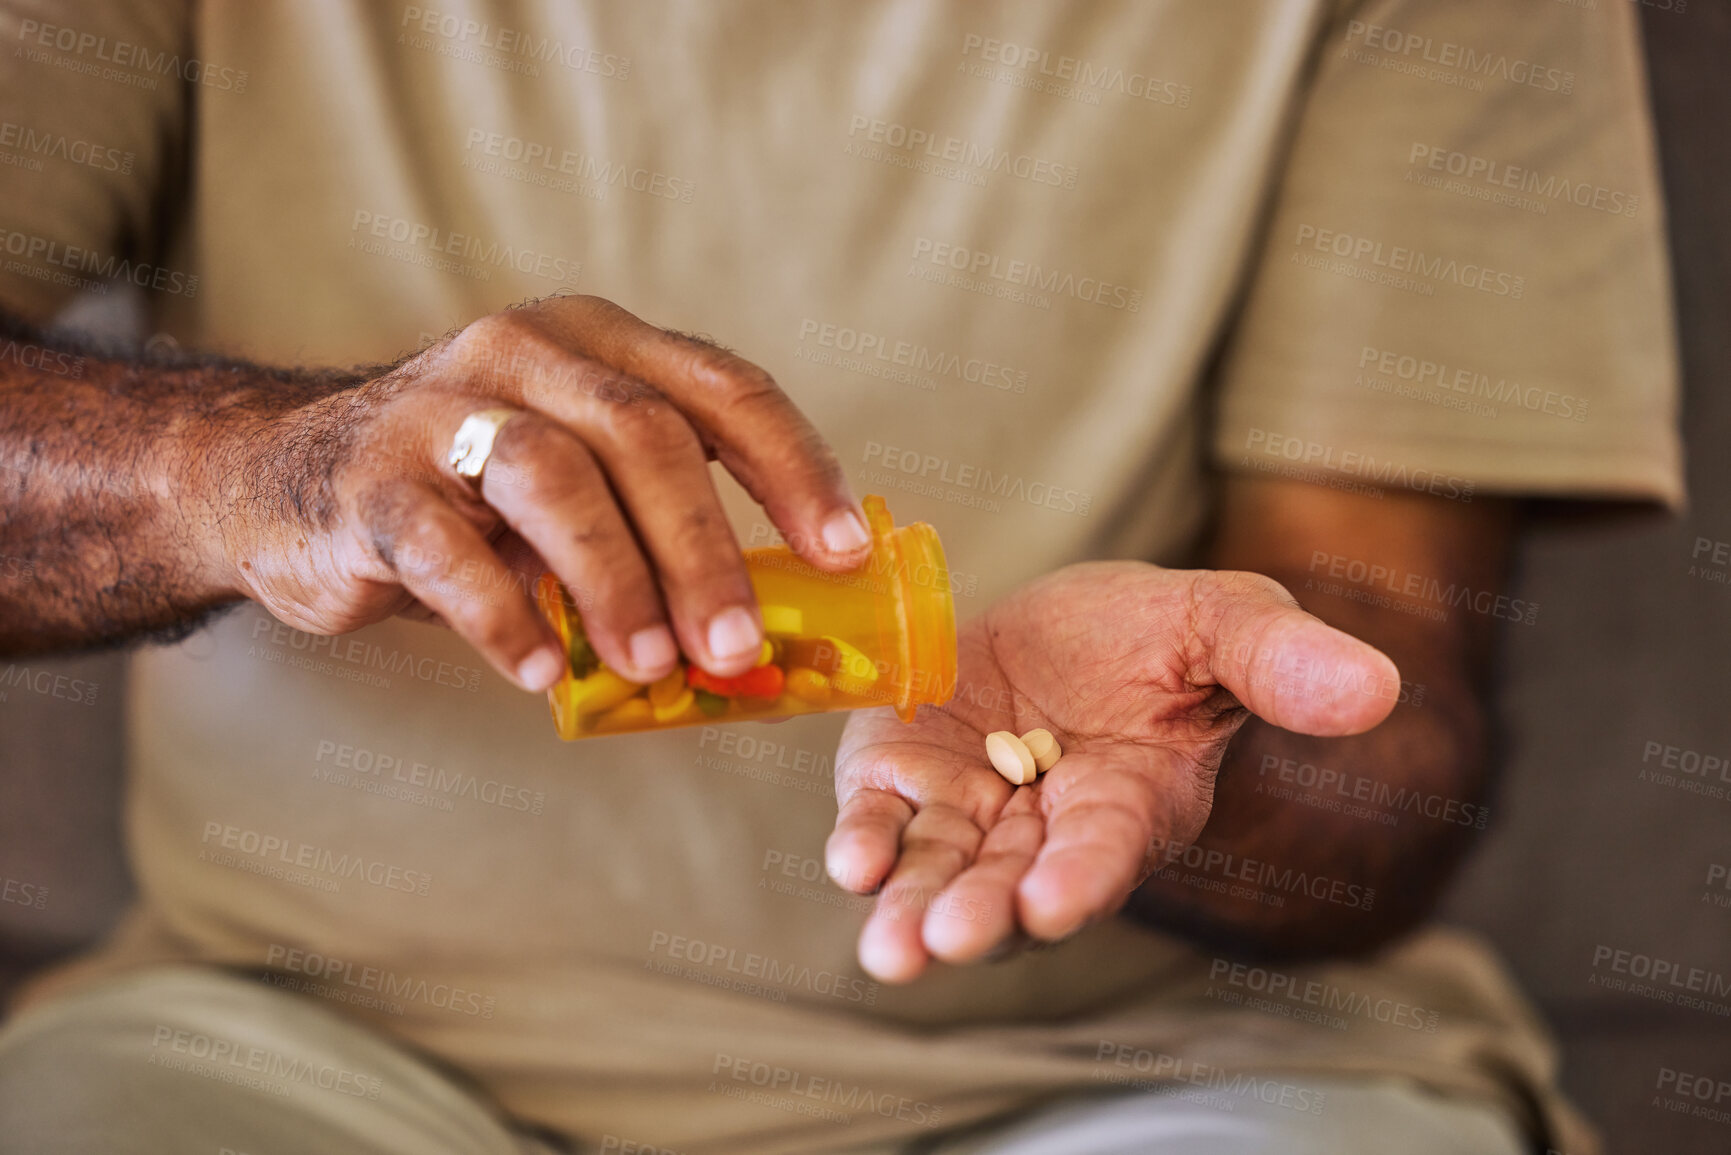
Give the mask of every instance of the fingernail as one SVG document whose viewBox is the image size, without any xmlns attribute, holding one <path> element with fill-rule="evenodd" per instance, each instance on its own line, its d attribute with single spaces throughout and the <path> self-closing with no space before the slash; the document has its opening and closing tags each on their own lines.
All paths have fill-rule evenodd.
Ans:
<svg viewBox="0 0 1731 1155">
<path fill-rule="evenodd" d="M 836 553 L 850 553 L 869 543 L 870 538 L 860 515 L 850 510 L 832 516 L 825 524 L 822 531 L 822 539 L 827 550 Z"/>
<path fill-rule="evenodd" d="M 657 625 L 634 632 L 628 640 L 628 649 L 632 663 L 640 673 L 661 669 L 670 665 L 677 659 L 678 651 L 676 643 L 669 629 L 664 625 Z"/>
<path fill-rule="evenodd" d="M 539 692 L 548 689 L 560 679 L 566 667 L 565 657 L 556 648 L 542 647 L 535 651 L 518 666 L 518 680 L 530 691 Z"/>
<path fill-rule="evenodd" d="M 1084 915 L 1059 933 L 1052 936 L 1050 941 L 1054 943 L 1066 940 L 1078 933 L 1087 926 L 1090 920 L 1088 916 Z"/>
<path fill-rule="evenodd" d="M 711 656 L 719 662 L 760 651 L 763 638 L 754 616 L 743 607 L 733 607 L 713 617 L 708 627 L 707 642 Z"/>
</svg>

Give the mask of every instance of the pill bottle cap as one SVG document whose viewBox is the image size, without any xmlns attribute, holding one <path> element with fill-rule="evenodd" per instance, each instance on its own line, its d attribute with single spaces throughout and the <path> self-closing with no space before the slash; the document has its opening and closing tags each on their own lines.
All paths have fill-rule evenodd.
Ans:
<svg viewBox="0 0 1731 1155">
<path fill-rule="evenodd" d="M 957 677 L 957 645 L 953 595 L 945 555 L 936 530 L 928 523 L 916 522 L 897 528 L 882 496 L 869 494 L 862 502 L 874 540 L 874 554 L 892 578 L 902 651 L 896 664 L 893 705 L 902 721 L 912 721 L 917 705 L 946 703 L 954 693 Z"/>
</svg>

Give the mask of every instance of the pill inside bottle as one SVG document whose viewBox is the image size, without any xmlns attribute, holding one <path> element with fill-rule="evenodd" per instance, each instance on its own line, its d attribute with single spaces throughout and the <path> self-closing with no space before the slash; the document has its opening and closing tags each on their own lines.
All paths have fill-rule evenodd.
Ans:
<svg viewBox="0 0 1731 1155">
<path fill-rule="evenodd" d="M 754 668 L 728 678 L 712 675 L 683 657 L 672 673 L 650 685 L 633 682 L 606 666 L 589 643 L 578 602 L 552 574 L 544 575 L 536 587 L 537 601 L 567 650 L 567 670 L 547 694 L 556 729 L 566 739 L 891 705 L 904 722 L 913 720 L 917 706 L 942 704 L 954 693 L 957 675 L 956 631 L 949 573 L 935 529 L 922 522 L 896 526 L 882 497 L 870 495 L 862 503 L 874 544 L 870 558 L 855 571 L 839 574 L 816 570 L 783 545 L 745 551 L 744 558 L 758 603 L 766 638 Z"/>
</svg>

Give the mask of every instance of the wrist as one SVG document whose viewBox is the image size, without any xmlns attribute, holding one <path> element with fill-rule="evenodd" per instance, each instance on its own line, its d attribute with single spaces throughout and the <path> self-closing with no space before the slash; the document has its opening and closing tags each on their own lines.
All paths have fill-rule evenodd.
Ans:
<svg viewBox="0 0 1731 1155">
<path fill-rule="evenodd" d="M 166 435 L 168 457 L 177 464 L 169 486 L 177 516 L 176 536 L 184 544 L 186 572 L 202 596 L 216 602 L 255 597 L 271 538 L 282 536 L 304 547 L 317 529 L 321 508 L 328 503 L 329 473 L 320 464 L 336 441 L 327 418 L 330 400 L 354 380 L 298 374 L 284 381 L 283 375 L 260 371 L 263 380 L 248 380 L 183 412 Z"/>
</svg>

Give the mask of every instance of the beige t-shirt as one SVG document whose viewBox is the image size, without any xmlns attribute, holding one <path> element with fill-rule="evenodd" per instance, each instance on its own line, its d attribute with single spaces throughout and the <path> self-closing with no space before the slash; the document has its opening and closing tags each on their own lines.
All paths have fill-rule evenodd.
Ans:
<svg viewBox="0 0 1731 1155">
<path fill-rule="evenodd" d="M 184 344 L 275 362 L 385 361 L 516 299 L 570 289 L 610 297 L 655 323 L 711 335 L 770 369 L 835 445 L 857 487 L 940 529 L 964 618 L 1028 578 L 1084 556 L 1180 559 L 1207 514 L 1208 437 L 1217 464 L 1338 484 L 1409 487 L 1457 500 L 1500 491 L 1681 499 L 1675 380 L 1662 223 L 1634 21 L 1627 5 L 1168 0 L 1113 3 L 433 3 L 409 6 L 236 0 L 199 6 L 9 3 L 0 58 L 0 300 L 45 316 L 81 282 L 116 272 L 146 286 L 158 326 Z M 865 903 L 822 880 L 838 717 L 560 744 L 539 701 L 508 688 L 447 632 L 395 621 L 339 639 L 310 638 L 248 608 L 134 666 L 129 827 L 142 904 L 96 970 L 172 957 L 275 967 L 286 983 L 458 1064 L 515 1113 L 563 1128 L 690 1151 L 816 1152 L 921 1135 L 1061 1092 L 1185 1080 L 1217 1096 L 1274 1095 L 1304 1073 L 1385 1073 L 1499 1100 L 1576 1153 L 1592 1143 L 1552 1093 L 1544 1035 L 1482 947 L 1452 934 L 1426 934 L 1376 963 L 1249 971 L 1122 921 L 998 965 L 934 971 L 908 989 L 873 984 L 852 957 Z M 742 544 L 773 539 L 762 513 L 726 486 Z M 1361 908 L 1375 901 L 1357 880 L 1302 880 Z"/>
</svg>

